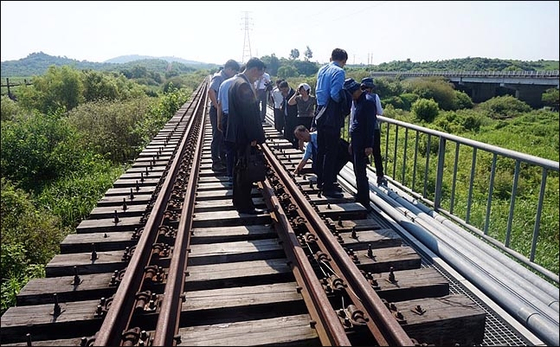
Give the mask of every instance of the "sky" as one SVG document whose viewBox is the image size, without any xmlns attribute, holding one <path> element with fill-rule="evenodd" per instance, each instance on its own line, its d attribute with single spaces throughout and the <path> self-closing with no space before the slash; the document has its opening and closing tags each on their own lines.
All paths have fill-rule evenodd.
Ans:
<svg viewBox="0 0 560 347">
<path fill-rule="evenodd" d="M 349 54 L 348 64 L 377 64 L 409 59 L 414 62 L 434 61 L 472 57 L 529 61 L 543 60 L 559 60 L 559 1 L 312 1 L 133 1 L 1 1 L 1 61 L 18 60 L 37 52 L 83 61 L 102 62 L 124 55 L 144 55 L 156 57 L 174 57 L 208 63 L 223 64 L 230 58 L 243 63 L 252 56 L 260 57 L 274 54 L 279 58 L 288 58 L 293 48 L 299 50 L 301 60 L 308 46 L 313 54 L 311 60 L 320 63 L 328 62 L 333 48 L 344 48 Z"/>
</svg>

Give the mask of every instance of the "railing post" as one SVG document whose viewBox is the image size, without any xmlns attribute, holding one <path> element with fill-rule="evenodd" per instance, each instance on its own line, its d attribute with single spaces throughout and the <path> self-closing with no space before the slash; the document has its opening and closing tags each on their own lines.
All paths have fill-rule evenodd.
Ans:
<svg viewBox="0 0 560 347">
<path fill-rule="evenodd" d="M 443 176 L 444 168 L 445 150 L 446 142 L 445 138 L 441 137 L 439 139 L 438 160 L 436 176 L 435 192 L 434 205 L 434 210 L 437 211 L 441 205 L 442 187 Z"/>
</svg>

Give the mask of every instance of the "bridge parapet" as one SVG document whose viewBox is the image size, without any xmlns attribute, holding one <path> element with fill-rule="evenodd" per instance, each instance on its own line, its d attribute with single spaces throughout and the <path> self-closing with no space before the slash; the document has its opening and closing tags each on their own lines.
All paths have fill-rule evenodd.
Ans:
<svg viewBox="0 0 560 347">
<path fill-rule="evenodd" d="M 454 77 L 505 77 L 528 78 L 560 79 L 560 70 L 540 71 L 464 71 L 460 71 L 392 71 L 370 72 L 371 77 L 390 76 L 417 77 L 439 76 Z"/>
</svg>

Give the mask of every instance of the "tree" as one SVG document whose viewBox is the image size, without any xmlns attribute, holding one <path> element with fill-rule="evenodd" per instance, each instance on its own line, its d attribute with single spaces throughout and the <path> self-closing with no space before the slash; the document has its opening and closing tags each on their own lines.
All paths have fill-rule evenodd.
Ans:
<svg viewBox="0 0 560 347">
<path fill-rule="evenodd" d="M 551 88 L 546 91 L 542 95 L 542 100 L 545 105 L 551 107 L 553 110 L 558 111 L 560 102 L 559 103 L 560 98 L 559 95 L 559 90 L 555 88 Z"/>
<path fill-rule="evenodd" d="M 273 52 L 270 56 L 265 56 L 261 57 L 261 59 L 265 64 L 267 68 L 268 73 L 273 76 L 277 76 L 278 69 L 280 66 L 280 61 Z"/>
<path fill-rule="evenodd" d="M 289 66 L 285 65 L 283 66 L 281 66 L 278 70 L 278 77 L 280 78 L 284 78 L 293 77 L 297 76 L 297 69 L 294 67 L 290 65 Z"/>
<path fill-rule="evenodd" d="M 439 112 L 438 104 L 432 99 L 425 99 L 421 98 L 414 102 L 412 106 L 412 111 L 415 115 L 418 120 L 422 120 L 427 122 L 431 122 L 438 116 Z"/>
<path fill-rule="evenodd" d="M 295 48 L 291 50 L 290 55 L 290 59 L 296 60 L 295 59 L 299 58 L 300 53 L 298 49 L 296 48 Z"/>
<path fill-rule="evenodd" d="M 306 46 L 306 52 L 305 50 L 304 55 L 306 59 L 306 60 L 310 60 L 313 56 L 313 52 L 311 50 L 309 46 Z"/>
<path fill-rule="evenodd" d="M 307 60 L 303 61 L 295 60 L 291 62 L 291 64 L 297 71 L 299 75 L 311 76 L 316 74 L 319 68 L 316 63 Z"/>
<path fill-rule="evenodd" d="M 83 83 L 81 77 L 81 73 L 77 70 L 69 66 L 56 67 L 51 65 L 45 75 L 34 77 L 32 87 L 23 88 L 22 93 L 19 99 L 24 107 L 30 109 L 36 109 L 45 114 L 52 114 L 59 110 L 67 111 L 72 109 L 83 101 Z"/>
</svg>

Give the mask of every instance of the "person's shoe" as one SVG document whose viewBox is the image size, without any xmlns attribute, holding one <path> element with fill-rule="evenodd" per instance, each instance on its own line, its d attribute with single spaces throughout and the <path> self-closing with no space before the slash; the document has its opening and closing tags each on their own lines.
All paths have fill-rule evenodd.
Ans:
<svg viewBox="0 0 560 347">
<path fill-rule="evenodd" d="M 224 172 L 228 169 L 223 164 L 219 163 L 213 163 L 211 169 L 215 172 Z"/>
<path fill-rule="evenodd" d="M 379 176 L 378 178 L 377 176 L 377 185 L 380 186 L 387 186 L 387 181 L 383 176 Z"/>
<path fill-rule="evenodd" d="M 373 210 L 373 209 L 370 205 L 369 200 L 367 203 L 361 202 L 361 203 L 364 207 L 366 210 L 366 212 L 372 212 Z"/>
<path fill-rule="evenodd" d="M 332 198 L 343 198 L 343 194 L 340 192 L 334 190 L 330 190 L 328 191 L 324 191 L 323 194 L 324 196 Z"/>
<path fill-rule="evenodd" d="M 333 190 L 339 192 L 343 192 L 343 189 L 336 183 L 334 184 L 333 185 Z"/>
<path fill-rule="evenodd" d="M 263 214 L 267 212 L 268 211 L 264 209 L 254 208 L 252 209 L 247 210 L 243 210 L 237 211 L 240 213 L 249 214 L 254 215 Z"/>
</svg>

